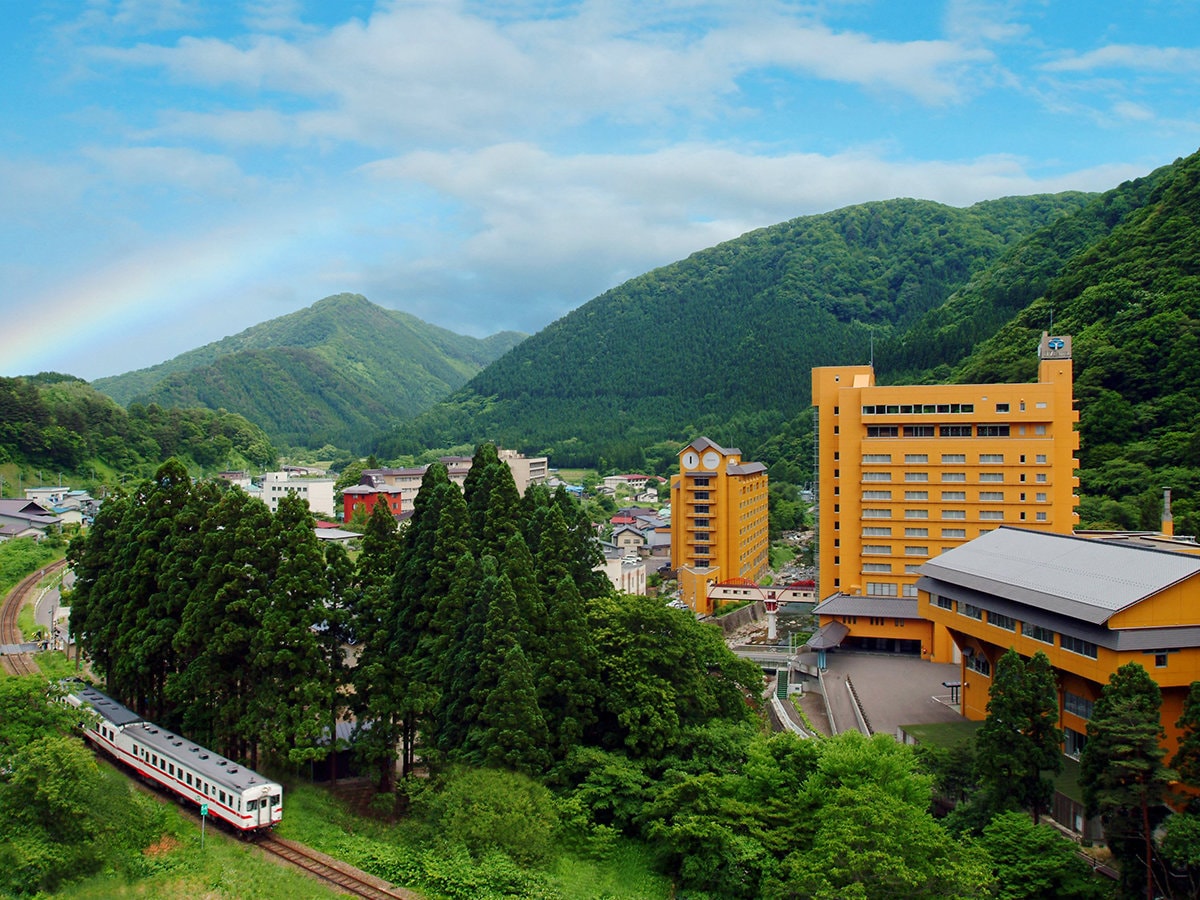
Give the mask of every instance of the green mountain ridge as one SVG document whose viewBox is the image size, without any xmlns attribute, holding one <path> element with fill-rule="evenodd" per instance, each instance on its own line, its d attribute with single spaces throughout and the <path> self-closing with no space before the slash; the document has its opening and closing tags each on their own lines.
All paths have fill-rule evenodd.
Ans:
<svg viewBox="0 0 1200 900">
<path fill-rule="evenodd" d="M 558 464 L 638 465 L 641 447 L 711 432 L 724 442 L 752 450 L 809 408 L 813 365 L 869 361 L 872 345 L 915 325 L 1036 230 L 1080 211 L 1092 197 L 1070 193 L 989 201 L 964 209 L 909 198 L 869 203 L 760 229 L 633 279 L 592 300 L 540 332 L 480 373 L 443 403 L 398 427 L 381 445 L 382 455 L 418 452 L 421 447 L 459 445 L 484 437 L 526 450 L 549 453 Z"/>
<path fill-rule="evenodd" d="M 157 366 L 95 381 L 94 386 L 120 403 L 232 410 L 261 425 L 275 442 L 315 447 L 328 443 L 353 447 L 391 421 L 416 415 L 450 393 L 526 336 L 506 331 L 481 340 L 456 334 L 402 312 L 384 309 L 353 293 L 330 296 L 303 310 L 256 325 L 237 334 L 183 354 Z"/>
</svg>

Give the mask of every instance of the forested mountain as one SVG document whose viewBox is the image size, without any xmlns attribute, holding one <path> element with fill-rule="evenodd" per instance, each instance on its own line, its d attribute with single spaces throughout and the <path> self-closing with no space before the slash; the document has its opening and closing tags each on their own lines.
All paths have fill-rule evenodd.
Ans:
<svg viewBox="0 0 1200 900">
<path fill-rule="evenodd" d="M 1137 528 L 1158 527 L 1163 486 L 1172 487 L 1176 533 L 1200 534 L 1200 153 L 1115 190 L 1084 211 L 1085 225 L 1111 221 L 1112 227 L 1068 256 L 1053 276 L 1038 282 L 1030 275 L 1030 301 L 950 373 L 955 381 L 1031 380 L 1037 363 L 1030 349 L 1053 316 L 1055 332 L 1074 334 L 1075 395 L 1080 412 L 1081 514 L 1084 524 Z M 949 320 L 960 314 L 954 302 L 943 310 Z M 966 291 L 957 301 L 971 300 Z"/>
<path fill-rule="evenodd" d="M 813 365 L 869 361 L 872 343 L 912 326 L 1037 229 L 1078 212 L 1092 198 L 1072 193 L 996 200 L 961 209 L 910 199 L 870 203 L 764 228 L 639 277 L 601 295 L 524 342 L 474 378 L 448 400 L 397 430 L 378 451 L 385 456 L 471 442 L 483 437 L 523 449 L 548 452 L 557 464 L 639 465 L 643 448 L 665 439 L 686 440 L 700 433 L 720 434 L 721 440 L 751 450 L 808 409 Z"/>
<path fill-rule="evenodd" d="M 503 332 L 482 340 L 460 335 L 429 324 L 409 314 L 379 307 L 358 294 L 338 294 L 324 299 L 303 310 L 258 325 L 155 366 L 94 382 L 95 387 L 123 404 L 137 403 L 230 410 L 258 423 L 276 442 L 316 448 L 327 443 L 350 447 L 393 420 L 414 416 L 444 397 L 524 338 L 521 333 Z"/>
<path fill-rule="evenodd" d="M 0 471 L 12 496 L 21 476 L 29 480 L 32 473 L 41 470 L 47 479 L 51 473 L 91 471 L 93 480 L 110 481 L 129 476 L 136 479 L 150 474 L 166 458 L 176 456 L 195 469 L 210 471 L 222 468 L 262 468 L 274 465 L 278 454 L 263 431 L 239 415 L 202 409 L 172 409 L 135 404 L 127 411 L 80 379 L 52 372 L 26 378 L 0 378 Z"/>
<path fill-rule="evenodd" d="M 1043 330 L 1074 334 L 1076 394 L 1081 415 L 1081 520 L 1086 527 L 1154 528 L 1159 525 L 1162 486 L 1172 486 L 1177 533 L 1200 533 L 1200 223 L 1200 153 L 1098 195 L 1010 198 L 959 210 L 910 199 L 867 204 L 759 230 L 633 280 L 597 298 L 522 344 L 436 407 L 387 436 L 378 451 L 384 456 L 427 446 L 451 446 L 486 437 L 523 449 L 548 452 L 557 464 L 662 468 L 673 464 L 678 442 L 704 433 L 770 465 L 772 478 L 807 481 L 811 459 L 810 370 L 814 365 L 874 362 L 879 383 L 1034 381 L 1037 340 Z"/>
</svg>

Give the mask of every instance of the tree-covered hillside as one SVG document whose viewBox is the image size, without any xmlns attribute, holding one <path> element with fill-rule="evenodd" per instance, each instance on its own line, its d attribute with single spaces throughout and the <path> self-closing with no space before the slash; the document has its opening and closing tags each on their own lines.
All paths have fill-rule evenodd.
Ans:
<svg viewBox="0 0 1200 900">
<path fill-rule="evenodd" d="M 520 333 L 505 332 L 481 340 L 452 333 L 404 313 L 376 306 L 360 295 L 342 294 L 326 298 L 306 309 L 264 323 L 151 368 L 95 381 L 95 387 L 123 404 L 138 403 L 231 410 L 257 423 L 277 442 L 314 448 L 329 443 L 355 448 L 369 435 L 398 419 L 414 416 L 445 396 L 524 338 Z"/>
<path fill-rule="evenodd" d="M 5 496 L 16 496 L 17 476 L 32 484 L 32 473 L 41 470 L 47 479 L 51 472 L 70 475 L 88 472 L 96 479 L 149 475 L 166 457 L 178 456 L 196 470 L 212 471 L 223 468 L 261 468 L 274 465 L 277 453 L 264 432 L 241 416 L 223 411 L 166 409 L 136 404 L 127 411 L 80 379 L 52 372 L 29 378 L 0 378 L 0 474 L 5 474 Z"/>
<path fill-rule="evenodd" d="M 1075 394 L 1080 412 L 1081 516 L 1085 525 L 1110 525 L 1122 528 L 1155 528 L 1160 523 L 1162 487 L 1172 487 L 1177 533 L 1200 534 L 1200 230 L 1200 157 L 1199 153 L 1111 191 L 1083 214 L 1092 218 L 1109 215 L 1115 226 L 1071 255 L 1053 275 L 1029 290 L 1031 301 L 952 372 L 952 379 L 971 383 L 1035 379 L 1036 359 L 1032 349 L 1053 318 L 1055 332 L 1073 334 Z"/>
<path fill-rule="evenodd" d="M 634 279 L 598 297 L 542 331 L 480 373 L 446 402 L 397 429 L 379 451 L 385 456 L 488 439 L 534 451 L 548 451 L 557 464 L 636 464 L 639 448 L 666 439 L 689 439 L 702 432 L 719 433 L 724 441 L 754 448 L 808 407 L 813 365 L 869 361 L 872 343 L 921 319 L 1032 231 L 1078 211 L 1090 198 L 1080 194 L 999 199 L 962 210 L 919 200 L 896 200 L 862 205 L 761 229 Z"/>
</svg>

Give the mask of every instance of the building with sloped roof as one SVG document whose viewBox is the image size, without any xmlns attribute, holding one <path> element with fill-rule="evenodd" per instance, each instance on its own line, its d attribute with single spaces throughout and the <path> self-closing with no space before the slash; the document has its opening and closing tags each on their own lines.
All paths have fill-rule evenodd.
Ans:
<svg viewBox="0 0 1200 900">
<path fill-rule="evenodd" d="M 1066 733 L 1065 753 L 1076 757 L 1086 742 L 1087 719 L 1102 687 L 1122 664 L 1139 662 L 1163 690 L 1162 720 L 1169 754 L 1175 751 L 1179 734 L 1175 726 L 1191 683 L 1200 678 L 1200 557 L 1190 553 L 1164 551 L 1143 544 L 1106 541 L 1005 526 L 926 561 L 919 569 L 919 613 L 947 629 L 961 655 L 961 709 L 968 719 L 984 720 L 992 675 L 998 660 L 1011 646 L 1027 659 L 1039 650 L 1047 654 L 1055 671 L 1060 691 L 1060 724 Z"/>
</svg>

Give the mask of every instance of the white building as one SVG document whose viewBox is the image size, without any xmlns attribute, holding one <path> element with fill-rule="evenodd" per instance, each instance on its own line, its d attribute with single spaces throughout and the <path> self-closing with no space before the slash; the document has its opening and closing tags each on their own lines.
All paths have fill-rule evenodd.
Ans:
<svg viewBox="0 0 1200 900">
<path fill-rule="evenodd" d="M 291 476 L 289 472 L 267 472 L 263 478 L 261 497 L 273 514 L 277 512 L 280 499 L 287 493 L 295 494 L 308 501 L 309 508 L 316 515 L 335 518 L 334 499 L 334 479 L 323 477 L 307 477 Z"/>
</svg>

